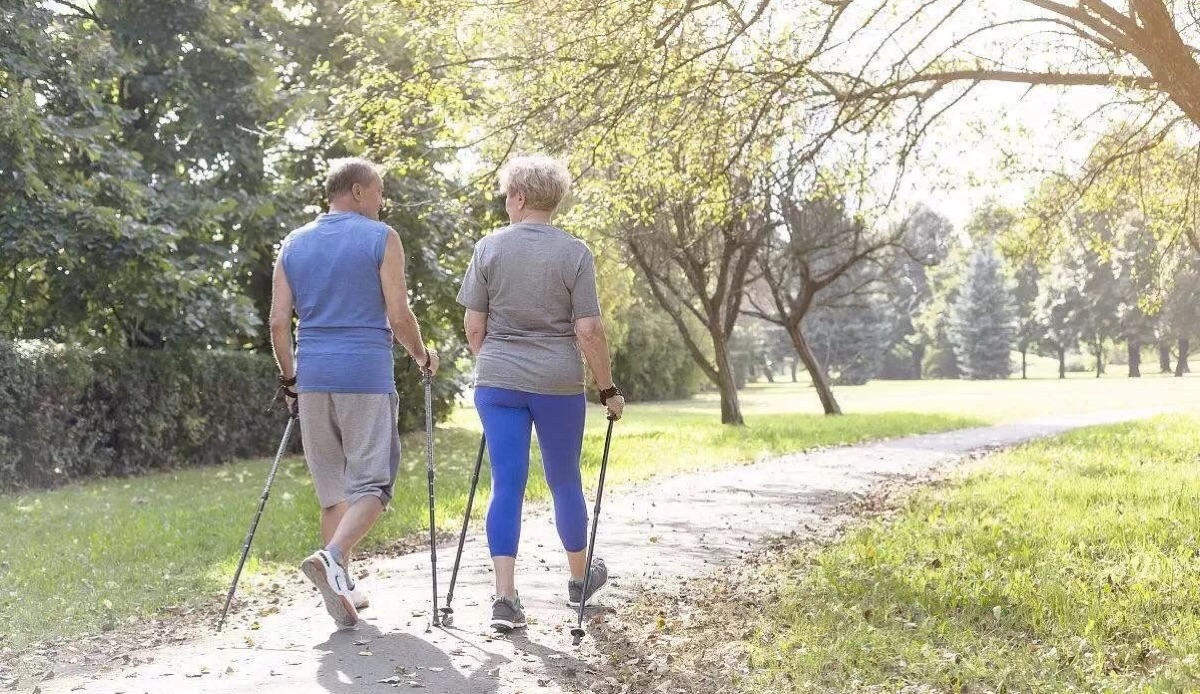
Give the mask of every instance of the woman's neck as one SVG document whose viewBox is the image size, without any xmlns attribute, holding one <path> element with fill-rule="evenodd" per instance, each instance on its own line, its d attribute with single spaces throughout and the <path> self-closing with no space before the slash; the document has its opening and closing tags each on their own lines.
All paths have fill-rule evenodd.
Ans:
<svg viewBox="0 0 1200 694">
<path fill-rule="evenodd" d="M 516 223 L 522 223 L 541 224 L 550 225 L 553 212 L 537 211 L 533 211 L 531 210 L 520 220 Z"/>
</svg>

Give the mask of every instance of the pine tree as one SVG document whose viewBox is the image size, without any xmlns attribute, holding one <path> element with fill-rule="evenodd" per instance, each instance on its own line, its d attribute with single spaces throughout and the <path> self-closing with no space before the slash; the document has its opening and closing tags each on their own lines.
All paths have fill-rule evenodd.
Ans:
<svg viewBox="0 0 1200 694">
<path fill-rule="evenodd" d="M 959 293 L 951 307 L 950 324 L 950 337 L 964 377 L 974 379 L 1006 378 L 1011 372 L 1010 352 L 1014 339 L 1014 331 L 1012 299 L 1000 259 L 992 247 L 988 244 L 973 253 L 965 273 Z"/>
</svg>

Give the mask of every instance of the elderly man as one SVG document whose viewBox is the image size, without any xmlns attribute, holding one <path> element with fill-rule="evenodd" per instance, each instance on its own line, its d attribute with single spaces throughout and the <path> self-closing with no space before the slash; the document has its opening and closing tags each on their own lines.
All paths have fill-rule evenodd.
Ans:
<svg viewBox="0 0 1200 694">
<path fill-rule="evenodd" d="M 378 219 L 383 200 L 381 174 L 372 162 L 357 158 L 332 161 L 326 184 L 329 211 L 285 237 L 274 271 L 270 323 L 273 348 L 286 394 L 297 398 L 303 446 L 321 510 L 320 524 L 325 546 L 301 562 L 301 569 L 321 592 L 327 610 L 340 627 L 355 626 L 358 610 L 366 606 L 366 598 L 357 592 L 346 566 L 354 547 L 368 532 L 390 500 L 399 464 L 398 402 L 393 373 L 392 342 L 398 342 L 429 374 L 438 371 L 438 354 L 424 346 L 419 326 L 407 299 L 404 249 L 396 232 Z M 299 318 L 294 357 L 291 329 L 293 310 Z"/>
</svg>

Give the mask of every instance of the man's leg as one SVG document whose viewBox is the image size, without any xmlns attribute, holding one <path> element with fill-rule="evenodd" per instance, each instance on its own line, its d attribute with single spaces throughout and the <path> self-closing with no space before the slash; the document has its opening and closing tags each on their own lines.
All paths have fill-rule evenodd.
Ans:
<svg viewBox="0 0 1200 694">
<path fill-rule="evenodd" d="M 320 520 L 322 540 L 325 544 L 329 544 L 332 540 L 340 522 L 348 509 L 348 505 L 344 500 L 336 505 L 326 508 L 322 508 L 321 513 Z"/>
<path fill-rule="evenodd" d="M 346 509 L 344 515 L 336 526 L 336 531 L 327 543 L 327 548 L 336 548 L 340 562 L 344 565 L 348 565 L 350 552 L 368 533 L 383 511 L 384 505 L 378 496 L 364 496 Z"/>
<path fill-rule="evenodd" d="M 321 527 L 323 539 L 334 532 L 347 506 L 345 495 L 345 461 L 342 432 L 337 421 L 331 393 L 301 393 L 299 405 L 301 429 L 306 458 L 312 477 L 317 498 L 321 506 Z M 318 551 L 301 562 L 301 570 L 321 592 L 324 603 L 331 616 L 342 626 L 350 626 L 357 622 L 357 614 L 349 594 L 349 577 L 336 559 L 330 557 L 328 552 Z"/>
<path fill-rule="evenodd" d="M 355 546 L 366 536 L 391 498 L 400 459 L 400 442 L 397 428 L 398 414 L 398 396 L 394 394 L 334 394 L 335 415 L 343 435 L 343 449 L 346 456 L 345 478 L 347 506 L 328 542 L 328 549 L 344 564 Z"/>
</svg>

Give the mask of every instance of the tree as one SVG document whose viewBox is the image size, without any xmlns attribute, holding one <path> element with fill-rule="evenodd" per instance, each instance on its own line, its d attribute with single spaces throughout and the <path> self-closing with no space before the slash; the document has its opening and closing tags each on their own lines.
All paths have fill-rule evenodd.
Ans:
<svg viewBox="0 0 1200 694">
<path fill-rule="evenodd" d="M 1042 326 L 1038 322 L 1036 312 L 1036 304 L 1039 292 L 1038 284 L 1041 271 L 1035 262 L 1025 258 L 1017 268 L 1014 279 L 1013 296 L 1015 319 L 1015 334 L 1016 346 L 1021 355 L 1021 378 L 1027 380 L 1027 358 L 1029 350 L 1036 345 L 1043 332 Z"/>
<path fill-rule="evenodd" d="M 1161 311 L 1160 286 L 1161 261 L 1157 241 L 1139 212 L 1127 212 L 1120 215 L 1117 232 L 1119 237 L 1109 261 L 1112 265 L 1119 299 L 1116 308 L 1117 330 L 1126 343 L 1128 359 L 1128 375 L 1135 378 L 1141 376 L 1141 351 L 1144 344 L 1155 340 L 1156 317 L 1152 314 Z"/>
<path fill-rule="evenodd" d="M 1118 284 L 1113 265 L 1096 245 L 1087 240 L 1093 234 L 1100 236 L 1108 244 L 1114 236 L 1112 216 L 1102 213 L 1076 214 L 1075 223 L 1076 229 L 1089 229 L 1086 233 L 1077 231 L 1076 238 L 1081 239 L 1071 244 L 1069 256 L 1082 297 L 1078 313 L 1080 337 L 1088 346 L 1095 360 L 1095 371 L 1097 379 L 1105 373 L 1104 348 L 1106 340 L 1119 338 L 1119 326 L 1118 313 L 1121 302 L 1121 288 Z"/>
<path fill-rule="evenodd" d="M 758 280 L 747 298 L 748 314 L 783 327 L 787 331 L 797 353 L 808 371 L 827 415 L 842 414 L 832 391 L 826 369 L 814 352 L 804 329 L 804 321 L 819 299 L 832 305 L 879 290 L 879 273 L 864 272 L 856 276 L 850 274 L 854 269 L 880 262 L 888 249 L 898 244 L 902 232 L 896 229 L 872 230 L 863 219 L 850 217 L 835 190 L 819 188 L 806 197 L 798 191 L 799 179 L 794 179 L 775 197 L 778 208 L 776 212 L 783 221 L 782 228 L 764 240 L 756 257 Z M 834 287 L 844 277 L 847 281 Z"/>
<path fill-rule="evenodd" d="M 849 306 L 819 305 L 812 309 L 805 321 L 804 330 L 818 362 L 826 369 L 828 378 L 833 385 L 863 385 L 877 375 L 900 317 L 887 300 L 873 295 L 858 304 Z"/>
<path fill-rule="evenodd" d="M 706 378 L 694 361 L 671 319 L 658 308 L 653 299 L 638 292 L 634 304 L 626 309 L 628 330 L 621 340 L 613 345 L 613 370 L 620 382 L 621 387 L 631 401 L 652 401 L 687 398 L 697 391 Z"/>
<path fill-rule="evenodd" d="M 969 258 L 966 250 L 961 244 L 951 246 L 943 261 L 929 270 L 930 298 L 916 317 L 915 326 L 928 346 L 922 366 L 922 375 L 933 378 L 953 379 L 962 377 L 961 365 L 955 353 L 950 326 L 951 308 L 957 300 Z"/>
<path fill-rule="evenodd" d="M 633 227 L 625 238 L 626 247 L 657 302 L 673 320 L 694 360 L 720 393 L 722 424 L 744 425 L 729 344 L 738 318 L 752 261 L 773 225 L 767 218 L 746 211 L 754 208 L 754 191 L 747 181 L 731 177 L 686 200 L 668 194 L 658 198 L 658 211 L 652 218 Z M 705 334 L 702 338 L 693 332 L 691 318 L 698 322 Z"/>
<path fill-rule="evenodd" d="M 1175 375 L 1180 377 L 1189 372 L 1189 358 L 1192 340 L 1200 331 L 1200 273 L 1191 265 L 1184 265 L 1176 276 L 1176 281 L 1166 300 L 1163 310 L 1163 319 L 1167 333 L 1176 343 L 1178 347 Z"/>
<path fill-rule="evenodd" d="M 927 334 L 918 329 L 918 319 L 933 299 L 929 268 L 945 261 L 954 228 L 948 219 L 922 204 L 917 204 L 902 223 L 903 233 L 902 247 L 892 249 L 885 273 L 891 278 L 888 289 L 892 305 L 898 307 L 898 313 L 890 343 L 890 351 L 902 355 L 901 362 L 908 365 L 899 367 L 897 374 L 885 376 L 895 378 L 921 378 L 926 351 L 930 344 Z"/>
<path fill-rule="evenodd" d="M 1039 292 L 1036 304 L 1036 321 L 1044 330 L 1042 340 L 1046 348 L 1057 356 L 1059 367 L 1059 379 L 1066 379 L 1066 353 L 1077 345 L 1081 330 L 1081 315 L 1085 298 L 1081 291 L 1075 274 L 1064 256 L 1066 251 L 1059 251 L 1044 281 L 1039 286 Z"/>
<path fill-rule="evenodd" d="M 972 253 L 958 296 L 951 306 L 950 334 L 961 369 L 967 378 L 980 379 L 1006 378 L 1011 372 L 1010 352 L 1014 338 L 1011 294 L 1006 281 L 1003 265 L 992 245 L 984 245 Z"/>
<path fill-rule="evenodd" d="M 980 82 L 1001 82 L 1070 88 L 1086 86 L 1111 88 L 1109 110 L 1128 105 L 1132 111 L 1125 134 L 1107 156 L 1088 165 L 1093 175 L 1146 149 L 1148 143 L 1164 142 L 1176 131 L 1194 134 L 1200 123 L 1200 66 L 1195 57 L 1200 36 L 1195 30 L 1195 14 L 1191 4 L 1149 0 L 1060 2 L 1048 0 L 970 3 L 959 0 L 910 1 L 900 8 L 891 0 L 856 0 L 828 4 L 828 32 L 852 37 L 842 45 L 847 53 L 869 56 L 853 70 L 830 76 L 824 83 L 841 109 L 855 113 L 857 122 L 907 108 L 908 131 L 919 138 Z M 1200 237 L 1194 225 L 1175 228 L 1173 235 L 1186 237 L 1196 252 L 1200 252 Z M 886 36 L 889 51 L 875 43 Z M 832 60 L 845 60 L 846 52 L 833 54 Z M 1195 184 L 1189 196 L 1195 208 Z"/>
<path fill-rule="evenodd" d="M 211 168 L 199 167 L 199 159 L 188 159 L 201 145 L 174 128 L 188 113 L 146 85 L 167 85 L 191 67 L 175 33 L 169 36 L 177 44 L 170 67 L 150 68 L 149 45 L 132 51 L 141 28 L 164 35 L 204 10 L 192 3 L 162 3 L 133 12 L 117 3 L 97 2 L 93 10 L 57 2 L 55 12 L 42 3 L 21 0 L 5 8 L 5 31 L 0 33 L 0 143 L 8 156 L 1 160 L 0 283 L 0 305 L 4 306 L 6 335 L 149 346 L 172 344 L 218 344 L 254 329 L 254 312 L 237 288 L 233 267 L 238 255 L 218 233 L 237 217 L 239 199 L 208 194 L 210 184 L 238 163 L 209 149 Z M 267 66 L 246 57 L 255 74 L 232 73 L 207 85 L 209 104 L 230 99 L 229 82 L 258 80 Z M 246 41 L 224 51 L 235 60 L 267 42 Z M 178 160 L 164 152 L 171 146 L 183 153 Z M 226 24 L 241 31 L 239 17 Z M 250 93 L 238 97 L 250 104 Z"/>
</svg>

